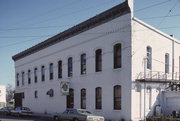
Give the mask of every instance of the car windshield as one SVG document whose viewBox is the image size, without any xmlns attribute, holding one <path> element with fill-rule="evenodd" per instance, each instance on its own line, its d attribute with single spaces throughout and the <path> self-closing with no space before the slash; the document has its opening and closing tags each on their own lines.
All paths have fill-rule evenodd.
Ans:
<svg viewBox="0 0 180 121">
<path fill-rule="evenodd" d="M 78 110 L 78 113 L 85 114 L 93 114 L 91 112 L 84 110 Z"/>
</svg>

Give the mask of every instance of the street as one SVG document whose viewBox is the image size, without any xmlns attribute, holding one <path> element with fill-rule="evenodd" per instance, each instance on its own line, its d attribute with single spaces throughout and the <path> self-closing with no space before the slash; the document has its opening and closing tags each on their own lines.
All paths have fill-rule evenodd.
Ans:
<svg viewBox="0 0 180 121">
<path fill-rule="evenodd" d="M 42 117 L 44 118 L 38 117 L 27 117 L 23 116 L 25 117 L 20 117 L 10 116 L 0 115 L 0 121 L 53 121 L 53 119 L 49 118 L 48 118 Z"/>
</svg>

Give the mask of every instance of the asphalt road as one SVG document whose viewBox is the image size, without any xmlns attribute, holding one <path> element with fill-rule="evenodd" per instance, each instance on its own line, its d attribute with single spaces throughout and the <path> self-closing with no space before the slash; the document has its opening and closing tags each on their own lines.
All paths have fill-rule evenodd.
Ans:
<svg viewBox="0 0 180 121">
<path fill-rule="evenodd" d="M 0 115 L 0 121 L 53 121 L 53 119 L 49 118 L 47 118 L 43 117 L 44 118 L 40 117 L 27 117 L 23 116 L 25 117 L 20 117 L 10 116 Z"/>
</svg>

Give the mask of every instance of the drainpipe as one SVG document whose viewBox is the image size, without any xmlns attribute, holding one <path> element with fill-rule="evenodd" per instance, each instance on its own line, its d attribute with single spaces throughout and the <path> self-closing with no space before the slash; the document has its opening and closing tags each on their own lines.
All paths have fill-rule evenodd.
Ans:
<svg viewBox="0 0 180 121">
<path fill-rule="evenodd" d="M 144 80 L 144 121 L 146 121 L 146 82 Z M 146 79 L 146 70 L 147 64 L 146 66 L 147 62 L 147 58 L 145 56 L 144 61 L 144 79 Z"/>
</svg>

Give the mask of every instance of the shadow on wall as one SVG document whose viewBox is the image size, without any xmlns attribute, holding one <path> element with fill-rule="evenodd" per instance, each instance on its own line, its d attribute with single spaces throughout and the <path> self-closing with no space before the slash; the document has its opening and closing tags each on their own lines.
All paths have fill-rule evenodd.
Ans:
<svg viewBox="0 0 180 121">
<path fill-rule="evenodd" d="M 162 105 L 160 103 L 160 93 L 159 93 L 156 98 L 156 100 L 152 106 L 151 107 L 151 108 L 146 117 L 155 116 L 159 116 L 163 114 Z"/>
</svg>

